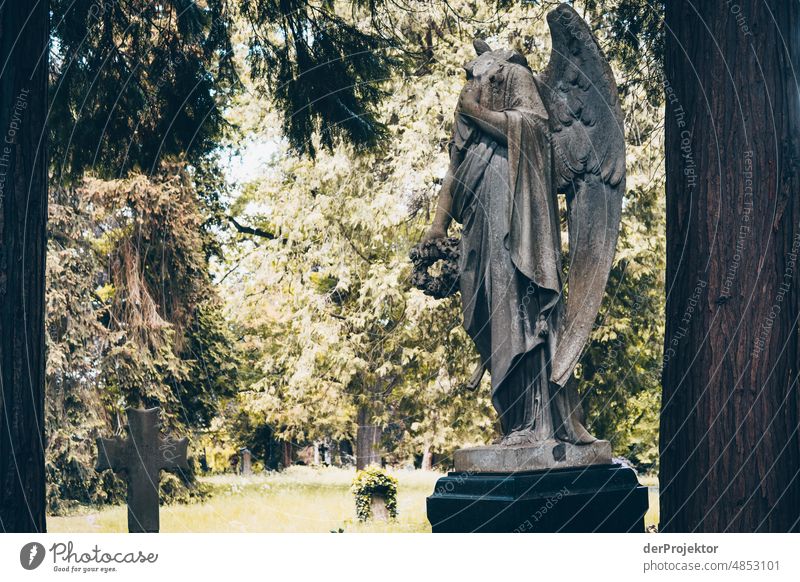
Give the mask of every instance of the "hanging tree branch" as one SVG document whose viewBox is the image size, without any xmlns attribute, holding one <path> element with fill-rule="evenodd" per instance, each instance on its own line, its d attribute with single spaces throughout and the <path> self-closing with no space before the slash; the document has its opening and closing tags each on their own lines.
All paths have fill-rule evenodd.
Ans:
<svg viewBox="0 0 800 582">
<path fill-rule="evenodd" d="M 240 223 L 232 216 L 227 218 L 239 233 L 257 236 L 271 240 L 278 238 L 276 234 L 256 227 L 247 226 Z"/>
</svg>

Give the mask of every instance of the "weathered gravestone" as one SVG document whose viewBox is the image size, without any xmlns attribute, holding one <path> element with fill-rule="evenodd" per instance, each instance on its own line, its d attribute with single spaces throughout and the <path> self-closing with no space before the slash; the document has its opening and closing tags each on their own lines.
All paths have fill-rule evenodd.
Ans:
<svg viewBox="0 0 800 582">
<path fill-rule="evenodd" d="M 387 506 L 387 502 L 385 497 L 378 494 L 374 494 L 371 499 L 370 506 L 371 516 L 374 521 L 381 521 L 385 522 L 389 521 L 389 512 Z"/>
<path fill-rule="evenodd" d="M 464 326 L 477 348 L 481 360 L 467 387 L 476 389 L 485 371 L 491 373 L 492 401 L 499 416 L 501 435 L 492 445 L 458 450 L 454 456 L 455 472 L 441 479 L 426 505 L 433 532 L 500 531 L 642 531 L 648 496 L 631 469 L 612 462 L 610 442 L 596 439 L 586 428 L 574 372 L 596 320 L 613 260 L 619 231 L 626 170 L 624 119 L 613 74 L 589 27 L 569 5 L 562 4 L 547 14 L 552 38 L 551 61 L 538 76 L 532 72 L 524 56 L 512 50 L 494 50 L 483 40 L 473 42 L 478 57 L 465 65 L 467 77 L 456 112 L 448 170 L 441 187 L 436 216 L 423 242 L 412 250 L 413 283 L 435 298 L 461 291 Z M 562 269 L 558 192 L 566 195 L 570 269 Z M 446 236 L 452 218 L 463 225 L 460 241 Z M 437 260 L 445 262 L 438 277 L 427 271 Z"/>
<path fill-rule="evenodd" d="M 251 452 L 248 448 L 244 447 L 239 450 L 240 457 L 239 462 L 239 471 L 241 475 L 246 476 L 252 475 L 252 456 Z"/>
<path fill-rule="evenodd" d="M 154 533 L 159 531 L 159 470 L 188 469 L 187 458 L 188 438 L 177 439 L 160 434 L 160 408 L 156 407 L 147 410 L 130 408 L 126 410 L 128 423 L 127 430 L 129 437 L 97 438 L 98 458 L 96 469 L 100 471 L 108 469 L 126 474 L 128 515 L 128 528 L 130 533 Z"/>
</svg>

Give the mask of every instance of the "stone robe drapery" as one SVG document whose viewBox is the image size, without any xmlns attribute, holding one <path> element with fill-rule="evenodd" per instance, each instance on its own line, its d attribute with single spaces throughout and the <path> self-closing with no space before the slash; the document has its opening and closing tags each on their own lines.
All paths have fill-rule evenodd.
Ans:
<svg viewBox="0 0 800 582">
<path fill-rule="evenodd" d="M 452 147 L 462 159 L 454 175 L 452 216 L 463 225 L 461 244 L 460 282 L 465 328 L 474 341 L 484 365 L 491 374 L 493 403 L 499 414 L 504 435 L 526 431 L 533 440 L 552 438 L 559 430 L 566 404 L 557 401 L 565 395 L 550 393 L 549 368 L 558 329 L 561 302 L 560 247 L 557 195 L 554 187 L 552 154 L 546 112 L 529 69 L 519 64 L 505 62 L 495 66 L 479 79 L 482 106 L 505 113 L 507 124 L 507 144 L 499 143 L 457 113 Z"/>
</svg>

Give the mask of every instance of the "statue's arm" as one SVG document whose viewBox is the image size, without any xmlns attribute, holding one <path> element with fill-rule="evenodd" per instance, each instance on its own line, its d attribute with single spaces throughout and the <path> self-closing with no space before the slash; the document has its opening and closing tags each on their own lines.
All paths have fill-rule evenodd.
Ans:
<svg viewBox="0 0 800 582">
<path fill-rule="evenodd" d="M 507 135 L 508 127 L 507 118 L 505 112 L 491 110 L 476 103 L 473 108 L 471 105 L 468 109 L 462 109 L 462 113 L 475 124 L 478 129 L 490 136 L 498 143 L 502 145 L 507 145 Z"/>
<path fill-rule="evenodd" d="M 495 111 L 480 104 L 480 85 L 476 84 L 462 92 L 459 104 L 459 110 L 467 118 L 480 130 L 502 145 L 507 145 L 508 139 L 508 118 L 505 111 Z M 528 72 L 521 74 L 517 74 L 514 79 L 514 91 L 508 109 L 524 111 L 530 122 L 543 125 L 548 130 L 548 115 L 532 75 Z"/>
<path fill-rule="evenodd" d="M 507 136 L 508 126 L 506 114 L 501 111 L 494 111 L 481 105 L 480 100 L 481 89 L 479 83 L 473 83 L 464 89 L 461 94 L 458 107 L 459 111 L 477 127 L 481 131 L 491 136 L 494 140 L 503 145 L 507 145 Z"/>
<path fill-rule="evenodd" d="M 450 162 L 439 193 L 436 210 L 433 222 L 430 228 L 422 240 L 426 241 L 446 237 L 449 226 L 452 220 L 452 209 L 453 195 L 452 191 L 455 173 L 461 161 L 461 154 L 456 147 L 452 147 L 450 153 Z"/>
<path fill-rule="evenodd" d="M 427 241 L 446 237 L 449 226 L 452 221 L 453 188 L 456 172 L 463 158 L 465 145 L 469 140 L 468 135 L 472 130 L 469 126 L 465 116 L 461 116 L 461 109 L 465 94 L 475 93 L 480 94 L 475 88 L 477 84 L 474 80 L 468 80 L 461 93 L 455 116 L 453 131 L 453 139 L 451 143 L 449 165 L 439 192 L 436 211 L 432 225 L 424 236 L 422 241 Z"/>
</svg>

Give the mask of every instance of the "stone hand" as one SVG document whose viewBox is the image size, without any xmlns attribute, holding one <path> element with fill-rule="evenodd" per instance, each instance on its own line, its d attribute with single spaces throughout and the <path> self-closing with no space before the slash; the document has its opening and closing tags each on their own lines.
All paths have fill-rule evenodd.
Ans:
<svg viewBox="0 0 800 582">
<path fill-rule="evenodd" d="M 447 233 L 446 229 L 439 225 L 433 224 L 428 230 L 422 238 L 422 242 L 426 242 L 447 237 Z"/>
<path fill-rule="evenodd" d="M 480 100 L 481 90 L 477 81 L 473 79 L 467 82 L 461 92 L 457 108 L 459 112 L 463 113 L 469 117 L 475 117 L 480 109 Z"/>
</svg>

